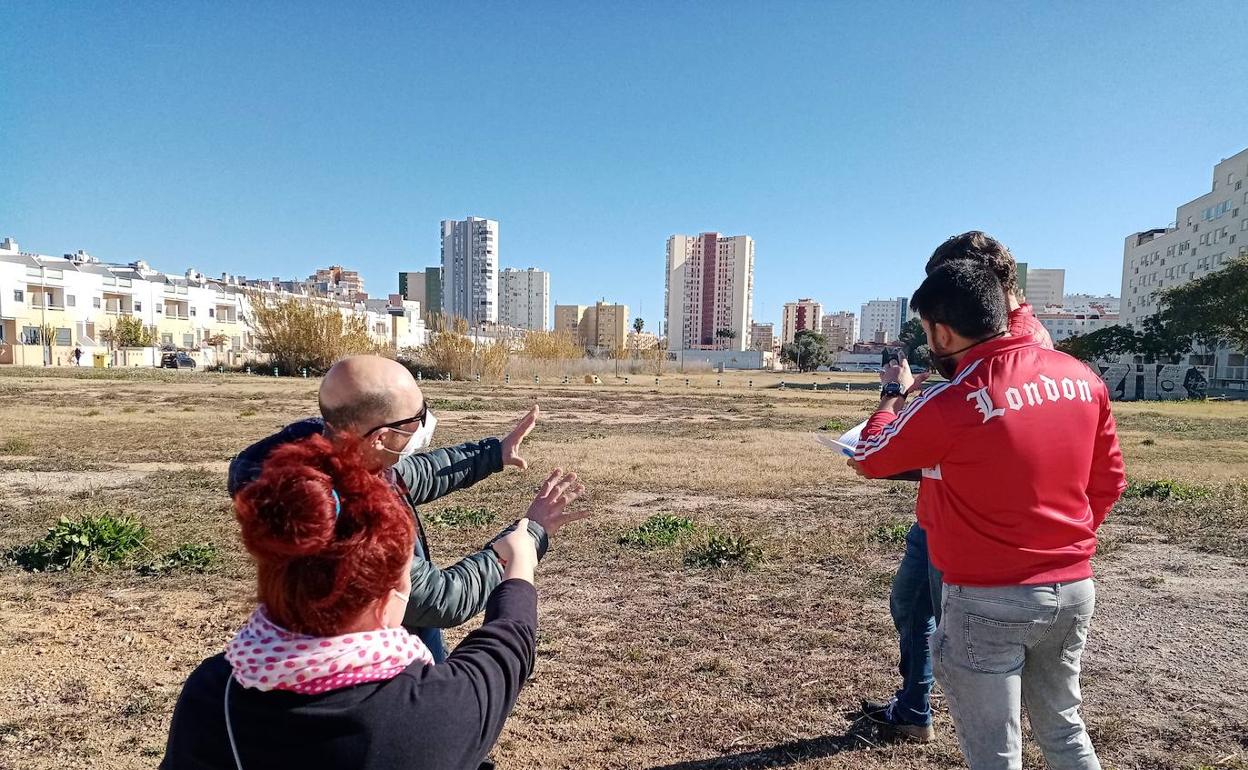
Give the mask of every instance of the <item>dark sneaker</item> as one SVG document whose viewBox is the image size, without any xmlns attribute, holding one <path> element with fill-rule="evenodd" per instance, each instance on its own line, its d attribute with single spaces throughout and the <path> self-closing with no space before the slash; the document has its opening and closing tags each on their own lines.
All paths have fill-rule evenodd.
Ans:
<svg viewBox="0 0 1248 770">
<path fill-rule="evenodd" d="M 862 702 L 863 712 L 867 720 L 876 730 L 881 739 L 888 741 L 899 741 L 903 740 L 924 743 L 932 741 L 935 737 L 934 729 L 931 724 L 921 725 L 907 723 L 894 718 L 893 701 L 875 701 L 864 699 Z"/>
</svg>

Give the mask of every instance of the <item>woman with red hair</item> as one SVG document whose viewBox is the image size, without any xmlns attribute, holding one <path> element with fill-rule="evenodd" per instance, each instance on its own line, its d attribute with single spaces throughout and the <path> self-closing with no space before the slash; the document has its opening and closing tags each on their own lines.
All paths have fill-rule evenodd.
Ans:
<svg viewBox="0 0 1248 770">
<path fill-rule="evenodd" d="M 257 565 L 258 606 L 224 652 L 204 661 L 190 676 L 175 707 L 163 767 L 234 770 L 275 767 L 454 769 L 476 770 L 485 760 L 533 667 L 536 641 L 535 545 L 524 520 L 492 544 L 503 565 L 502 581 L 490 597 L 483 626 L 466 637 L 443 664 L 434 665 L 428 648 L 401 626 L 410 588 L 409 574 L 415 533 L 412 517 L 385 480 L 364 468 L 356 447 L 317 436 L 276 449 L 265 463 L 261 476 L 236 497 L 235 506 L 243 541 Z M 584 492 L 575 475 L 556 470 L 545 481 L 528 513 L 560 512 Z"/>
</svg>

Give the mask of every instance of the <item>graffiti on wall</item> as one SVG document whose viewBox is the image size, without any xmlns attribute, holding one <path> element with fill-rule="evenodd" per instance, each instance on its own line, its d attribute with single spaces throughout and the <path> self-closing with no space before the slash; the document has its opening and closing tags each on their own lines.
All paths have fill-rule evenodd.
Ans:
<svg viewBox="0 0 1248 770">
<path fill-rule="evenodd" d="M 1177 400 L 1193 398 L 1198 399 L 1205 398 L 1208 385 L 1208 380 L 1198 367 L 1182 364 L 1142 364 L 1097 362 L 1096 367 L 1108 389 L 1111 399 L 1128 401 L 1141 400 Z"/>
</svg>

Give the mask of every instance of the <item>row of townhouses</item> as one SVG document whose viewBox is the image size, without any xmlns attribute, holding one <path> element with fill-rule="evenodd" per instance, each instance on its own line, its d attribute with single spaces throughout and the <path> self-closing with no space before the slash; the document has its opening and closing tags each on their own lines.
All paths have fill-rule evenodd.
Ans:
<svg viewBox="0 0 1248 770">
<path fill-rule="evenodd" d="M 22 251 L 11 237 L 0 241 L 0 364 L 27 365 L 68 365 L 76 362 L 75 350 L 82 351 L 81 365 L 108 366 L 151 366 L 159 363 L 162 351 L 185 351 L 202 366 L 235 366 L 266 360 L 256 348 L 256 331 L 252 323 L 252 303 L 255 296 L 298 297 L 334 305 L 342 313 L 363 317 L 375 342 L 400 348 L 424 345 L 426 334 L 419 303 L 396 295 L 372 300 L 359 291 L 310 279 L 306 281 L 259 280 L 225 274 L 211 279 L 191 269 L 181 276 L 154 271 L 144 261 L 109 265 L 82 251 L 57 257 Z M 138 320 L 153 333 L 156 344 L 145 348 L 118 349 L 105 343 L 106 333 L 124 315 Z"/>
</svg>

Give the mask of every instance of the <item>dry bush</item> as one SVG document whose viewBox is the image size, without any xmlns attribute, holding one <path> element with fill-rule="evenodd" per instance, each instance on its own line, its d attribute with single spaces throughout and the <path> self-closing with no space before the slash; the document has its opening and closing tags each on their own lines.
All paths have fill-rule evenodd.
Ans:
<svg viewBox="0 0 1248 770">
<path fill-rule="evenodd" d="M 541 361 L 567 361 L 584 358 L 584 351 L 572 338 L 567 332 L 545 331 L 529 332 L 524 338 L 520 353 L 521 357 L 532 360 Z"/>
<path fill-rule="evenodd" d="M 467 333 L 467 324 L 463 319 L 443 316 L 438 318 L 433 325 L 441 331 L 431 332 L 426 345 L 416 351 L 416 360 L 436 372 L 446 374 L 457 380 L 468 380 L 479 374 L 485 380 L 501 380 L 506 375 L 512 347 L 506 340 L 474 341 Z"/>
<path fill-rule="evenodd" d="M 499 340 L 492 343 L 478 346 L 478 354 L 480 358 L 480 371 L 483 380 L 502 380 L 506 373 L 511 353 L 511 349 L 507 342 Z"/>
<path fill-rule="evenodd" d="M 386 352 L 385 347 L 376 343 L 370 334 L 365 319 L 353 313 L 345 314 L 335 303 L 298 297 L 279 297 L 256 292 L 251 294 L 252 314 L 251 322 L 256 331 L 257 350 L 268 355 L 274 365 L 286 373 L 294 373 L 305 367 L 316 372 L 324 371 L 337 360 L 348 355 Z"/>
</svg>

